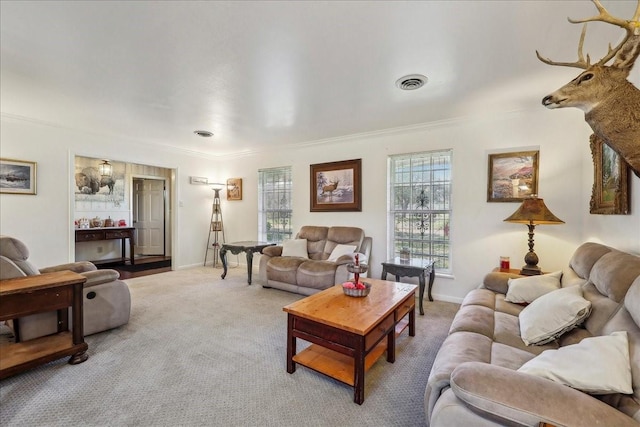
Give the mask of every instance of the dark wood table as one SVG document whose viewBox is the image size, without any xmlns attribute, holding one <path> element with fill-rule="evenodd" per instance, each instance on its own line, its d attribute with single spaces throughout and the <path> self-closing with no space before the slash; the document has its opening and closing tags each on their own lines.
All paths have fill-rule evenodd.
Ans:
<svg viewBox="0 0 640 427">
<path fill-rule="evenodd" d="M 297 363 L 337 380 L 354 388 L 354 402 L 361 405 L 364 400 L 365 373 L 386 351 L 386 360 L 393 364 L 395 360 L 395 339 L 408 327 L 410 336 L 415 336 L 415 285 L 364 278 L 363 280 L 372 285 L 369 295 L 364 297 L 353 297 L 345 295 L 340 285 L 334 286 L 286 306 L 282 309 L 288 314 L 287 340 L 287 372 L 291 374 L 295 372 Z M 296 338 L 313 343 L 297 354 Z"/>
<path fill-rule="evenodd" d="M 419 310 L 421 315 L 424 315 L 423 304 L 423 300 L 425 288 L 425 277 L 427 272 L 429 273 L 428 294 L 429 301 L 433 301 L 431 293 L 432 288 L 435 277 L 435 268 L 434 261 L 430 259 L 425 259 L 411 258 L 407 261 L 403 261 L 398 257 L 382 262 L 382 272 L 381 279 L 386 280 L 388 274 L 393 274 L 399 283 L 401 277 L 419 277 Z"/>
<path fill-rule="evenodd" d="M 126 258 L 126 249 L 125 242 L 129 238 L 130 254 L 129 258 L 131 265 L 134 265 L 134 255 L 135 235 L 136 231 L 135 227 L 102 227 L 104 228 L 75 229 L 75 241 L 78 242 L 101 241 L 106 240 L 121 240 L 121 257 L 123 264 Z"/>
<path fill-rule="evenodd" d="M 58 314 L 58 331 L 54 334 L 29 340 L 0 346 L 0 380 L 33 367 L 70 355 L 69 364 L 76 364 L 86 361 L 89 356 L 85 353 L 89 346 L 84 342 L 83 325 L 83 285 L 87 278 L 72 271 L 67 270 L 0 281 L 0 321 L 15 319 L 32 314 L 56 310 Z M 72 331 L 68 331 L 68 307 L 72 307 L 73 324 Z"/>
<path fill-rule="evenodd" d="M 239 241 L 241 242 L 223 243 L 220 250 L 220 256 L 223 266 L 223 272 L 220 278 L 225 279 L 227 272 L 227 262 L 226 255 L 229 250 L 232 254 L 236 255 L 242 252 L 246 253 L 248 276 L 248 284 L 251 285 L 253 252 L 261 253 L 265 247 L 276 245 L 273 243 L 262 242 L 256 241 Z"/>
</svg>

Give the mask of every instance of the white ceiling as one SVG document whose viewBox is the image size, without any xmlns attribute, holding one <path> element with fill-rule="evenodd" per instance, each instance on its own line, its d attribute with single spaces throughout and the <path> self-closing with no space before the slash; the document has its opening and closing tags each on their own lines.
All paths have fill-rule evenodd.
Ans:
<svg viewBox="0 0 640 427">
<path fill-rule="evenodd" d="M 547 66 L 536 59 L 535 49 L 555 60 L 575 60 L 580 26 L 568 23 L 566 17 L 580 18 L 595 15 L 595 8 L 589 1 L 353 1 L 349 2 L 149 1 L 132 2 L 92 1 L 13 2 L 3 0 L 0 4 L 1 79 L 0 84 L 1 111 L 4 116 L 169 146 L 210 156 L 227 156 L 316 142 L 333 138 L 451 119 L 541 108 L 541 98 L 579 73 L 577 69 Z M 584 49 L 596 57 L 603 55 L 609 42 L 618 42 L 623 32 L 607 24 L 591 24 Z M 416 91 L 400 91 L 394 84 L 400 76 L 417 73 L 428 76 L 429 84 Z M 603 4 L 616 16 L 631 18 L 636 1 L 603 0 Z M 214 138 L 202 138 L 192 134 L 197 128 L 214 132 Z"/>
</svg>

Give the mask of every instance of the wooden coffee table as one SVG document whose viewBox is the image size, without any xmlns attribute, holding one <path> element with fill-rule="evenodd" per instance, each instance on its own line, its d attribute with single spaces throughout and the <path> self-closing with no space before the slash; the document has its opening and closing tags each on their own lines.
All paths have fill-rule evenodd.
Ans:
<svg viewBox="0 0 640 427">
<path fill-rule="evenodd" d="M 364 279 L 373 285 L 370 294 L 365 297 L 351 297 L 344 295 L 340 284 L 284 307 L 283 310 L 288 313 L 287 341 L 287 373 L 295 373 L 296 363 L 324 374 L 348 385 L 354 387 L 354 400 L 358 405 L 364 402 L 364 383 L 365 373 L 386 350 L 387 361 L 393 363 L 395 359 L 395 338 L 408 326 L 410 336 L 415 336 L 415 295 L 416 285 L 372 279 Z M 298 337 L 313 344 L 297 354 L 296 341 Z"/>
</svg>

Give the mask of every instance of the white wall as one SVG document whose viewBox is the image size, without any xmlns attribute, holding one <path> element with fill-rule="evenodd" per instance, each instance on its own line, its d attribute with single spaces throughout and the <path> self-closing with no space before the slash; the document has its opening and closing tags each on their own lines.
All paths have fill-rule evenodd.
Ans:
<svg viewBox="0 0 640 427">
<path fill-rule="evenodd" d="M 299 148 L 258 154 L 244 157 L 214 160 L 188 154 L 160 150 L 119 138 L 88 134 L 2 115 L 0 153 L 1 157 L 35 161 L 38 165 L 38 196 L 0 194 L 0 232 L 17 237 L 26 242 L 31 251 L 31 259 L 38 267 L 73 261 L 72 175 L 74 155 L 109 159 L 176 169 L 174 258 L 177 268 L 201 264 L 204 258 L 213 192 L 208 186 L 189 185 L 189 176 L 203 176 L 222 182 L 230 177 L 243 177 L 243 200 L 230 202 L 223 194 L 222 207 L 227 241 L 248 240 L 257 238 L 257 169 L 292 164 L 294 187 L 294 231 L 307 224 L 360 226 L 373 238 L 372 277 L 380 277 L 380 264 L 387 256 L 386 218 L 387 194 L 387 157 L 392 154 L 453 148 L 453 212 L 451 228 L 453 251 L 453 278 L 436 278 L 434 297 L 457 301 L 469 290 L 479 284 L 484 274 L 496 266 L 501 255 L 511 256 L 513 267 L 519 267 L 527 250 L 526 227 L 502 222 L 518 207 L 517 203 L 486 203 L 487 153 L 533 148 L 540 149 L 539 194 L 551 210 L 567 224 L 556 226 L 539 226 L 536 231 L 535 247 L 542 268 L 550 271 L 562 268 L 578 245 L 586 240 L 593 240 L 640 254 L 640 179 L 634 176 L 631 183 L 632 214 L 624 216 L 590 215 L 588 211 L 593 174 L 588 138 L 591 132 L 579 111 L 534 109 L 500 116 L 461 120 L 326 141 Z M 309 211 L 309 164 L 361 158 L 363 170 L 363 212 L 319 213 Z"/>
<path fill-rule="evenodd" d="M 437 298 L 458 301 L 472 288 L 478 285 L 485 273 L 497 266 L 501 255 L 511 256 L 513 268 L 519 268 L 527 251 L 527 228 L 523 225 L 504 223 L 504 219 L 517 209 L 518 203 L 486 203 L 488 156 L 490 152 L 529 149 L 540 149 L 539 195 L 554 214 L 565 221 L 565 225 L 537 227 L 535 237 L 535 249 L 540 258 L 540 266 L 547 271 L 558 270 L 565 266 L 576 247 L 586 240 L 597 241 L 635 253 L 640 253 L 640 180 L 633 176 L 631 185 L 632 215 L 621 216 L 589 215 L 589 209 L 593 172 L 588 139 L 591 131 L 578 110 L 551 111 L 538 108 L 529 111 L 509 114 L 501 117 L 453 121 L 408 129 L 339 139 L 297 149 L 268 153 L 226 161 L 219 168 L 223 176 L 243 177 L 244 196 L 242 202 L 222 202 L 228 240 L 254 239 L 257 234 L 257 169 L 292 165 L 294 186 L 293 227 L 295 231 L 303 225 L 360 225 L 373 238 L 372 277 L 379 277 L 381 270 L 380 264 L 387 256 L 386 214 L 387 200 L 387 157 L 393 154 L 453 148 L 453 214 L 452 218 L 453 278 L 437 278 L 433 293 Z M 333 213 L 309 212 L 309 164 L 361 158 L 363 170 L 363 212 Z"/>
</svg>

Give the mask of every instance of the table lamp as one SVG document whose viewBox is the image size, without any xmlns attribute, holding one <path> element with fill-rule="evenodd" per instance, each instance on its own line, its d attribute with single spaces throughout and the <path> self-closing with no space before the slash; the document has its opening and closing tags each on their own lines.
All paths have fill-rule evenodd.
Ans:
<svg viewBox="0 0 640 427">
<path fill-rule="evenodd" d="M 529 250 L 524 259 L 526 265 L 522 267 L 520 274 L 529 276 L 541 274 L 541 270 L 538 264 L 539 259 L 534 250 L 534 232 L 535 226 L 540 224 L 551 225 L 561 224 L 565 222 L 555 216 L 546 206 L 543 200 L 534 195 L 529 198 L 526 198 L 518 209 L 510 216 L 503 221 L 507 222 L 527 224 L 529 230 L 528 233 L 529 238 L 528 241 Z"/>
</svg>

